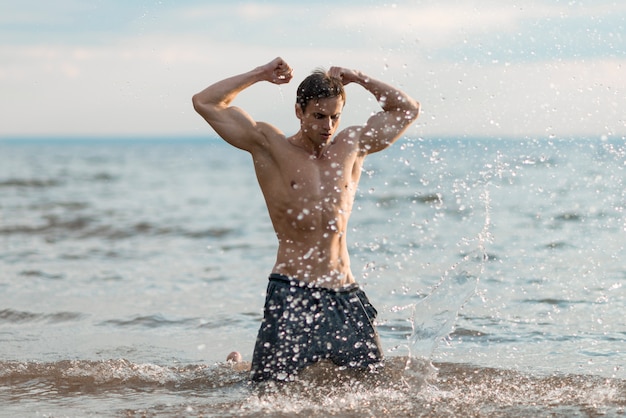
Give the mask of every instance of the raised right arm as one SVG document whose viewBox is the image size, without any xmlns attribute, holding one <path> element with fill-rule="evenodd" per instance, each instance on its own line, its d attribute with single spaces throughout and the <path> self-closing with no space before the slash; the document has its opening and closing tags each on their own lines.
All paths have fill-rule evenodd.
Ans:
<svg viewBox="0 0 626 418">
<path fill-rule="evenodd" d="M 276 84 L 288 83 L 292 78 L 292 70 L 286 62 L 280 58 L 276 58 L 269 63 L 242 74 L 227 78 L 212 85 L 194 95 L 192 100 L 194 108 L 211 126 L 217 133 L 221 137 L 230 144 L 238 148 L 249 151 L 256 145 L 262 143 L 264 136 L 257 123 L 244 110 L 230 105 L 236 96 L 243 90 L 260 81 L 267 81 Z"/>
</svg>

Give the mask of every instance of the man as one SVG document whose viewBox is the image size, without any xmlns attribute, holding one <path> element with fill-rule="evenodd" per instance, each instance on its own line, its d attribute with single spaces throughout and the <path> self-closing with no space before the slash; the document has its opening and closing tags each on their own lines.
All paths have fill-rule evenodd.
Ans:
<svg viewBox="0 0 626 418">
<path fill-rule="evenodd" d="M 368 369 L 381 364 L 383 357 L 378 336 L 373 324 L 376 313 L 365 294 L 358 286 L 351 271 L 347 243 L 347 228 L 364 160 L 367 155 L 390 147 L 419 115 L 419 104 L 400 90 L 357 71 L 334 66 L 326 73 L 318 69 L 298 86 L 295 114 L 300 121 L 300 130 L 289 137 L 273 126 L 253 120 L 247 113 L 231 104 L 240 92 L 258 82 L 265 81 L 280 85 L 292 80 L 292 68 L 278 57 L 267 64 L 215 83 L 193 97 L 194 108 L 226 142 L 251 154 L 257 176 L 279 244 L 276 261 L 268 284 L 263 321 L 257 339 L 253 356 L 251 374 L 253 380 L 293 380 L 302 368 L 321 360 L 329 360 L 342 367 Z M 381 105 L 382 111 L 370 117 L 365 125 L 349 127 L 336 134 L 345 100 L 344 84 L 356 83 L 371 93 Z"/>
</svg>

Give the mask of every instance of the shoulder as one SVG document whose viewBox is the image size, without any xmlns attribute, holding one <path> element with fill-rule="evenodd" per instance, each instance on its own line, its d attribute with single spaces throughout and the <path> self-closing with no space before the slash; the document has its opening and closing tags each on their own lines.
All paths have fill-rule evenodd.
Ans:
<svg viewBox="0 0 626 418">
<path fill-rule="evenodd" d="M 258 134 L 253 146 L 248 150 L 256 160 L 264 160 L 268 158 L 275 160 L 285 147 L 287 139 L 284 133 L 274 125 L 264 122 L 257 122 L 256 127 Z"/>
<path fill-rule="evenodd" d="M 343 129 L 336 134 L 336 139 L 350 145 L 357 145 L 360 138 L 362 134 L 363 130 L 362 126 L 350 126 Z"/>
<path fill-rule="evenodd" d="M 367 142 L 363 139 L 367 134 L 363 126 L 356 125 L 345 128 L 336 135 L 336 141 L 352 151 L 356 152 L 360 155 L 365 156 L 369 152 L 367 145 L 363 145 Z"/>
<path fill-rule="evenodd" d="M 282 131 L 273 125 L 265 122 L 257 122 L 255 127 L 258 134 L 257 136 L 258 140 L 255 148 L 250 151 L 259 151 L 266 150 L 274 144 L 278 142 L 284 141 L 286 137 Z"/>
</svg>

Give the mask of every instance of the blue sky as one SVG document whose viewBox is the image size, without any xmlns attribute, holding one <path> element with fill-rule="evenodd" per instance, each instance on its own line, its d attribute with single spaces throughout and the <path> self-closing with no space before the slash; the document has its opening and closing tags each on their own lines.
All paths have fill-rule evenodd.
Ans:
<svg viewBox="0 0 626 418">
<path fill-rule="evenodd" d="M 273 123 L 289 135 L 299 128 L 293 110 L 296 84 L 314 68 L 336 65 L 359 69 L 372 76 L 402 87 L 423 104 L 423 114 L 409 133 L 413 136 L 566 137 L 624 137 L 626 133 L 626 5 L 623 1 L 491 0 L 401 0 L 393 2 L 344 0 L 308 2 L 283 1 L 115 0 L 0 0 L 0 137 L 27 136 L 134 136 L 209 135 L 213 133 L 192 110 L 190 96 L 218 79 L 248 70 L 281 55 L 295 70 L 294 82 L 281 87 L 260 83 L 241 94 L 236 103 L 257 119 Z M 342 126 L 363 122 L 378 105 L 357 86 L 350 86 Z"/>
</svg>

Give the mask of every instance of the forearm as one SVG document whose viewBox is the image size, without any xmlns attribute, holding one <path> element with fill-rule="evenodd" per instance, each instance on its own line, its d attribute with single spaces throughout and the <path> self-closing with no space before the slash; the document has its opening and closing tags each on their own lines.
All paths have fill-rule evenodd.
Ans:
<svg viewBox="0 0 626 418">
<path fill-rule="evenodd" d="M 357 72 L 357 76 L 354 82 L 360 85 L 373 95 L 381 106 L 384 111 L 398 111 L 415 112 L 419 111 L 419 103 L 412 98 L 407 94 L 397 88 L 379 80 L 374 79 L 360 72 Z"/>
<path fill-rule="evenodd" d="M 388 84 L 378 80 L 367 77 L 365 77 L 363 83 L 359 84 L 374 95 L 384 111 L 417 111 L 419 107 L 418 103 L 406 93 Z"/>
<path fill-rule="evenodd" d="M 292 70 L 286 62 L 279 57 L 266 64 L 258 67 L 248 72 L 227 78 L 208 87 L 199 93 L 193 96 L 193 103 L 196 110 L 202 114 L 210 109 L 223 109 L 229 106 L 236 96 L 243 90 L 260 81 L 267 81 L 276 84 L 281 84 L 288 83 L 292 78 Z"/>
<path fill-rule="evenodd" d="M 202 91 L 193 96 L 193 102 L 195 107 L 212 106 L 223 108 L 228 107 L 238 94 L 245 89 L 258 82 L 265 80 L 264 71 L 258 67 L 253 70 L 234 76 L 228 78 L 213 84 Z"/>
</svg>

